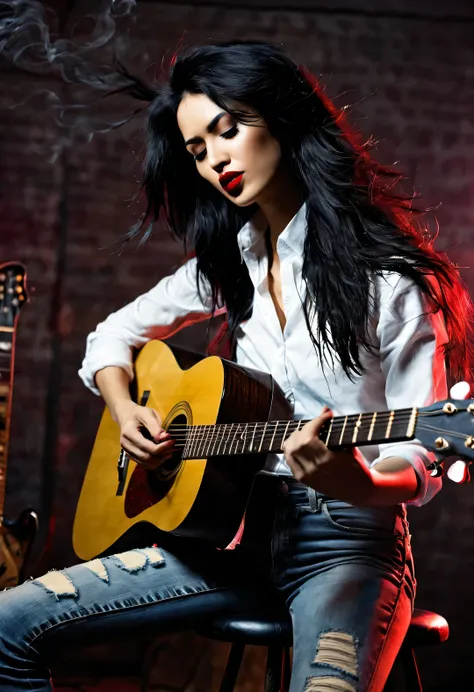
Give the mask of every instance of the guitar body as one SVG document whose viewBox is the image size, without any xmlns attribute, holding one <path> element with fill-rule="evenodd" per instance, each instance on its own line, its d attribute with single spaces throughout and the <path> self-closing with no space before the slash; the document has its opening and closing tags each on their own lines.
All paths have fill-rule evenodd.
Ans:
<svg viewBox="0 0 474 692">
<path fill-rule="evenodd" d="M 243 517 L 255 475 L 265 464 L 265 454 L 255 454 L 182 460 L 179 452 L 155 472 L 146 471 L 130 460 L 122 490 L 118 492 L 117 461 L 121 452 L 119 427 L 106 409 L 102 417 L 78 503 L 73 530 L 73 546 L 77 555 L 85 560 L 119 550 L 133 542 L 137 545 L 153 542 L 154 531 L 159 538 L 159 531 L 206 540 L 221 548 L 229 544 L 237 532 Z M 243 423 L 255 420 L 266 421 L 275 417 L 291 419 L 291 407 L 270 375 L 239 366 L 215 356 L 204 358 L 170 347 L 159 341 L 151 341 L 140 350 L 135 363 L 134 400 L 157 410 L 166 429 L 171 424 L 194 425 L 213 425 L 217 423 Z"/>
<path fill-rule="evenodd" d="M 31 510 L 24 510 L 18 519 L 14 522 L 5 518 L 0 528 L 0 588 L 3 589 L 15 586 L 23 582 L 26 577 L 24 573 L 24 564 L 28 557 L 33 542 L 38 530 L 38 518 L 35 512 Z"/>
</svg>

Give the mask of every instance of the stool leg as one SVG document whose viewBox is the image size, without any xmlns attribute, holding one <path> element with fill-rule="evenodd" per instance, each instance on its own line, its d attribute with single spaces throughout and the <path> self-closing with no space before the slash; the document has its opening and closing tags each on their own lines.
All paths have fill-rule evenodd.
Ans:
<svg viewBox="0 0 474 692">
<path fill-rule="evenodd" d="M 291 670 L 290 651 L 289 647 L 284 647 L 283 651 L 282 664 L 283 668 L 282 675 L 282 692 L 289 692 L 291 674 Z"/>
<path fill-rule="evenodd" d="M 402 689 L 405 692 L 422 692 L 422 686 L 419 674 L 414 651 L 410 646 L 403 644 L 398 654 L 384 688 L 384 692 L 397 692 Z"/>
<path fill-rule="evenodd" d="M 278 646 L 270 646 L 268 650 L 264 692 L 281 692 L 282 678 L 283 652 L 283 648 Z"/>
<path fill-rule="evenodd" d="M 239 642 L 234 642 L 231 647 L 228 658 L 224 674 L 220 688 L 220 692 L 233 692 L 242 661 L 245 645 Z"/>
<path fill-rule="evenodd" d="M 422 692 L 422 686 L 415 655 L 414 649 L 408 646 L 403 646 L 401 652 L 402 662 L 406 678 L 406 688 L 407 692 Z"/>
</svg>

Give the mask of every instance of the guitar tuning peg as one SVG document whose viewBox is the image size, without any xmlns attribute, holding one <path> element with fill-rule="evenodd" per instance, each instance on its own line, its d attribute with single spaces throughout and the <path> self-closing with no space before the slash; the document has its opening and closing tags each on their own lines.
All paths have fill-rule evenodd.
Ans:
<svg viewBox="0 0 474 692">
<path fill-rule="evenodd" d="M 471 462 L 466 462 L 461 460 L 457 460 L 451 464 L 449 468 L 446 472 L 448 478 L 455 483 L 460 484 L 470 482 L 471 478 L 470 468 Z"/>
<path fill-rule="evenodd" d="M 471 387 L 469 383 L 465 381 L 460 381 L 453 385 L 450 389 L 450 397 L 454 399 L 467 399 L 470 393 Z"/>
</svg>

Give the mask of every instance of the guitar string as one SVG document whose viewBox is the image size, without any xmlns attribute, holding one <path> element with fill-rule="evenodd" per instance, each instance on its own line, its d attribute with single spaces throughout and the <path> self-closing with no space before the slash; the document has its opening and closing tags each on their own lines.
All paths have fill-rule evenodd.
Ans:
<svg viewBox="0 0 474 692">
<path fill-rule="evenodd" d="M 421 430 L 432 431 L 439 433 L 446 433 L 450 434 L 455 437 L 462 439 L 467 439 L 471 436 L 461 433 L 458 433 L 433 426 L 420 426 Z M 235 442 L 233 440 L 228 451 L 225 451 L 225 446 L 224 450 L 215 456 L 223 455 L 231 455 L 236 453 L 236 449 L 232 453 L 232 446 Z M 187 444 L 181 445 L 177 445 L 178 449 L 184 448 Z M 357 442 L 355 442 L 353 446 L 357 446 Z M 241 439 L 236 442 L 242 442 Z M 195 445 L 191 445 L 192 448 Z M 266 452 L 267 450 L 261 450 Z M 208 456 L 214 456 L 213 454 Z M 262 443 L 263 447 L 263 441 Z"/>
<path fill-rule="evenodd" d="M 459 433 L 454 432 L 433 426 L 421 426 L 421 429 L 441 433 L 445 432 L 450 434 L 461 439 L 467 439 L 471 436 L 465 434 Z M 209 454 L 206 456 L 231 456 L 236 454 L 237 448 L 237 443 L 236 447 L 232 452 L 232 446 L 235 442 L 233 440 L 228 450 L 226 450 L 224 445 L 224 449 L 217 454 Z M 178 449 L 185 449 L 186 443 L 182 445 L 180 444 L 175 446 Z M 240 439 L 236 441 L 238 443 L 244 441 Z M 357 446 L 357 442 L 355 442 L 353 446 Z M 269 450 L 262 450 L 262 452 L 266 452 Z M 263 442 L 259 443 L 263 446 Z M 195 447 L 192 443 L 191 447 Z M 198 453 L 197 449 L 195 453 Z"/>
<path fill-rule="evenodd" d="M 193 435 L 190 433 L 184 435 L 172 436 L 172 439 L 183 444 L 187 441 L 198 442 L 217 442 L 218 439 L 223 440 L 227 438 L 230 439 L 233 434 L 238 442 L 248 441 L 251 437 L 255 437 L 255 443 L 269 440 L 274 437 L 279 439 L 282 435 L 289 436 L 293 431 L 290 430 L 277 432 L 269 431 L 263 435 L 253 436 L 251 432 L 247 431 L 244 438 L 242 435 L 243 431 L 229 431 L 227 434 L 221 431 L 212 435 L 203 433 L 198 435 Z M 353 436 L 354 432 L 347 429 L 344 433 L 343 438 Z M 333 428 L 330 437 L 332 437 L 338 433 L 342 432 L 342 427 L 340 430 Z M 395 436 L 395 432 L 402 433 L 395 428 L 392 428 L 391 433 L 388 438 Z M 322 437 L 330 431 L 322 431 Z M 408 426 L 404 425 L 403 430 Z M 377 430 L 375 427 L 373 433 Z M 385 434 L 383 437 L 386 438 Z"/>
<path fill-rule="evenodd" d="M 178 434 L 185 434 L 192 433 L 193 430 L 199 430 L 200 434 L 205 434 L 217 431 L 220 432 L 236 432 L 235 428 L 239 426 L 244 428 L 247 427 L 249 432 L 254 431 L 257 433 L 259 428 L 270 428 L 267 433 L 270 434 L 280 426 L 288 426 L 288 429 L 295 427 L 299 427 L 301 423 L 305 424 L 310 421 L 305 420 L 301 421 L 295 420 L 290 421 L 269 421 L 265 423 L 239 422 L 241 423 L 221 423 L 213 424 L 183 425 L 172 424 L 168 427 L 168 431 Z M 359 415 L 350 414 L 347 419 L 341 420 L 332 419 L 334 422 L 332 426 L 333 431 L 338 431 L 354 422 L 355 424 L 359 419 Z M 398 416 L 393 421 L 393 425 L 408 422 L 412 415 L 411 411 Z M 374 423 L 374 428 L 381 423 L 387 423 L 390 418 L 390 414 L 378 417 Z M 361 420 L 361 424 L 359 427 L 372 424 L 371 419 Z"/>
<path fill-rule="evenodd" d="M 188 444 L 191 449 L 197 447 L 203 447 L 207 444 L 212 445 L 222 444 L 225 439 L 223 456 L 228 445 L 230 455 L 233 446 L 245 445 L 251 438 L 253 444 L 263 447 L 268 441 L 281 436 L 288 436 L 303 424 L 308 423 L 309 419 L 304 421 L 299 420 L 281 421 L 199 424 L 193 425 L 171 424 L 167 429 L 172 433 L 177 448 L 184 449 Z M 391 432 L 391 437 L 399 424 L 408 424 L 413 414 L 413 409 L 399 409 L 395 414 L 391 411 L 375 412 L 377 418 L 373 421 L 374 411 L 361 414 L 350 414 L 344 417 L 334 417 L 325 423 L 325 429 L 321 431 L 323 435 L 330 432 L 329 438 L 338 433 L 344 432 L 353 435 L 356 430 L 359 434 L 361 426 L 373 426 L 372 433 L 382 424 L 387 424 L 392 416 L 393 422 Z M 425 424 L 417 423 L 418 429 L 448 434 L 461 439 L 468 439 L 468 435 Z M 417 410 L 417 419 L 436 415 L 436 411 L 421 412 Z M 361 425 L 351 431 L 351 425 L 355 426 L 359 420 Z M 285 426 L 285 431 L 278 431 L 279 426 Z M 259 434 L 263 428 L 264 434 Z M 230 440 L 232 434 L 235 438 Z M 241 437 L 244 432 L 246 437 Z M 252 439 L 258 436 L 257 440 Z"/>
<path fill-rule="evenodd" d="M 445 433 L 454 437 L 457 437 L 461 439 L 467 439 L 472 436 L 462 433 L 461 433 L 447 429 L 440 428 L 436 426 L 431 426 L 423 424 L 419 426 L 416 426 L 422 430 L 433 431 L 439 433 Z"/>
<path fill-rule="evenodd" d="M 184 441 L 184 446 L 192 438 L 193 443 L 209 442 L 214 444 L 227 433 L 228 436 L 234 435 L 237 439 L 232 441 L 231 445 L 240 442 L 245 442 L 246 438 L 241 438 L 242 432 L 256 436 L 262 426 L 267 428 L 263 437 L 259 435 L 258 439 L 262 445 L 270 438 L 278 437 L 283 433 L 277 429 L 281 425 L 285 426 L 284 434 L 292 432 L 301 425 L 301 421 L 272 421 L 265 423 L 231 423 L 189 426 L 171 425 L 172 432 L 179 428 L 179 433 L 173 436 L 176 441 L 180 442 Z M 330 430 L 331 436 L 335 433 L 341 432 L 342 427 L 349 425 L 348 432 L 351 433 L 349 424 L 360 419 L 359 414 L 350 414 L 345 421 L 339 419 Z M 393 428 L 400 424 L 408 422 L 413 410 L 402 410 L 396 416 Z M 392 412 L 380 412 L 374 423 L 374 431 L 380 423 L 385 423 L 390 416 Z M 429 426 L 422 429 L 435 430 L 449 434 L 449 430 Z M 468 436 L 452 432 L 450 433 L 463 439 Z M 419 417 L 433 415 L 433 412 L 421 413 Z M 364 423 L 369 425 L 369 418 Z M 368 416 L 373 420 L 373 414 Z M 240 425 L 245 430 L 239 430 Z M 193 434 L 193 430 L 200 431 Z M 324 435 L 327 430 L 322 430 Z"/>
<path fill-rule="evenodd" d="M 227 433 L 221 431 L 212 435 L 203 433 L 192 435 L 192 433 L 171 437 L 178 442 L 184 442 L 190 440 L 194 442 L 202 441 L 215 442 L 219 439 L 229 438 L 233 436 L 241 442 L 250 438 L 254 437 L 256 441 L 264 441 L 274 437 L 278 438 L 284 435 L 290 435 L 293 431 L 289 429 L 287 430 L 278 432 L 274 431 L 269 431 L 262 435 L 253 435 L 250 430 L 245 433 L 245 437 L 242 437 L 243 431 L 234 430 Z M 401 434 L 397 427 L 393 427 L 388 438 L 393 437 L 397 434 Z M 354 432 L 350 430 L 345 430 L 342 438 L 353 437 Z M 342 432 L 342 427 L 340 430 L 333 427 L 330 437 Z M 322 436 L 327 435 L 330 431 L 322 430 Z M 377 431 L 374 427 L 373 433 Z M 408 426 L 404 425 L 403 430 Z M 388 437 L 385 434 L 383 437 Z"/>
<path fill-rule="evenodd" d="M 180 428 L 184 430 L 188 428 L 203 427 L 215 427 L 221 425 L 250 425 L 255 426 L 276 425 L 296 424 L 302 422 L 299 420 L 291 420 L 257 421 L 258 422 L 246 421 L 230 423 L 205 423 L 201 425 L 184 425 L 180 423 L 171 423 L 170 428 Z M 331 420 L 342 424 L 346 420 L 352 419 L 357 420 L 365 415 L 373 419 L 374 413 L 371 411 L 366 413 L 350 413 L 346 416 L 334 416 Z M 394 420 L 402 416 L 411 416 L 414 409 L 399 409 L 394 416 Z M 392 411 L 377 411 L 376 423 L 381 417 L 390 418 Z M 304 419 L 307 423 L 314 419 Z"/>
<path fill-rule="evenodd" d="M 241 425 L 240 427 L 226 428 L 217 427 L 204 430 L 199 425 L 192 426 L 178 433 L 171 432 L 174 439 L 183 439 L 192 435 L 197 439 L 201 439 L 205 437 L 238 434 L 253 435 L 260 438 L 262 432 L 268 437 L 288 432 L 294 432 L 299 426 L 273 426 L 269 424 L 266 430 L 260 431 L 250 426 Z M 355 426 L 333 425 L 332 428 L 325 428 L 320 431 L 322 434 L 346 432 L 353 435 L 356 430 L 360 432 L 365 429 L 363 427 L 355 428 Z M 391 429 L 399 428 L 401 424 L 405 428 L 411 419 L 407 418 L 405 420 L 396 422 Z M 383 426 L 379 425 L 374 425 L 374 430 L 387 427 L 384 422 Z M 278 427 L 285 429 L 278 430 Z"/>
<path fill-rule="evenodd" d="M 275 421 L 260 422 L 218 423 L 192 425 L 172 424 L 167 429 L 179 432 L 184 432 L 195 429 L 206 429 L 213 430 L 217 428 L 222 429 L 226 427 L 237 426 L 247 426 L 257 430 L 259 427 L 284 425 L 295 426 L 301 424 L 301 420 L 279 420 Z M 369 416 L 365 420 L 358 414 L 350 414 L 345 417 L 335 417 L 329 420 L 326 424 L 333 422 L 333 428 L 346 425 L 351 422 L 356 422 L 360 419 L 362 424 L 370 424 L 373 417 L 373 413 L 368 413 L 361 416 Z M 406 417 L 409 419 L 412 415 L 412 409 L 402 410 L 392 419 L 395 424 Z M 375 426 L 380 422 L 387 422 L 393 414 L 390 412 L 379 412 L 375 421 Z M 305 424 L 313 419 L 304 419 Z"/>
<path fill-rule="evenodd" d="M 394 413 L 394 420 L 406 415 L 411 416 L 414 408 L 407 408 L 405 409 L 399 409 L 395 411 L 389 411 L 369 412 L 348 414 L 347 416 L 336 416 L 329 420 L 329 422 L 332 420 L 338 422 L 343 423 L 344 419 L 358 419 L 366 416 L 373 417 L 374 413 L 377 413 L 376 424 L 379 419 L 389 417 Z M 172 423 L 169 427 L 175 429 L 180 428 L 184 430 L 196 427 L 215 427 L 220 426 L 243 425 L 262 426 L 280 424 L 284 425 L 289 422 L 296 425 L 300 420 L 289 419 L 289 421 L 285 420 L 265 421 L 254 422 L 250 421 L 246 422 L 200 424 L 195 426 L 191 425 L 176 424 Z M 434 415 L 439 415 L 439 411 L 423 411 L 417 410 L 417 417 L 431 417 Z M 314 419 L 305 419 L 307 423 Z M 466 409 L 460 411 L 466 413 Z"/>
</svg>

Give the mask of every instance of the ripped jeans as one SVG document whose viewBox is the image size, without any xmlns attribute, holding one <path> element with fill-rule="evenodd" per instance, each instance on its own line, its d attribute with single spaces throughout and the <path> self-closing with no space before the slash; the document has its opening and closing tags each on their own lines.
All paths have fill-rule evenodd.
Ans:
<svg viewBox="0 0 474 692">
<path fill-rule="evenodd" d="M 274 528 L 259 545 L 245 539 L 235 550 L 219 551 L 184 539 L 166 536 L 160 546 L 133 550 L 53 572 L 0 593 L 0 691 L 5 692 L 51 692 L 48 664 L 57 650 L 79 640 L 90 642 L 121 634 L 130 637 L 147 629 L 152 633 L 196 626 L 213 616 L 227 612 L 250 612 L 261 600 L 280 599 L 290 611 L 293 623 L 294 641 L 291 692 L 311 692 L 337 690 L 341 692 L 380 692 L 407 630 L 413 606 L 415 583 L 405 507 L 359 508 L 320 495 L 293 479 L 272 477 L 266 486 L 275 496 Z"/>
</svg>

